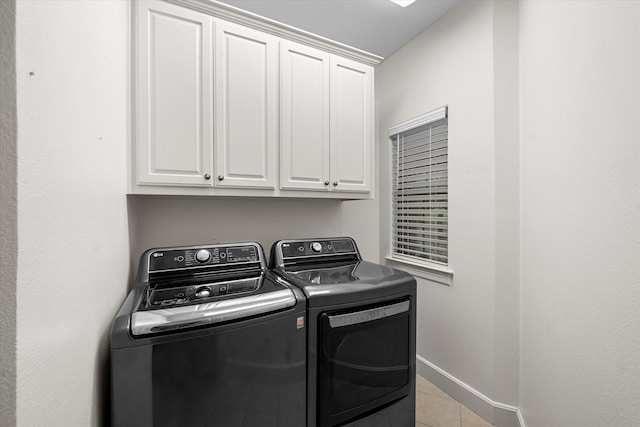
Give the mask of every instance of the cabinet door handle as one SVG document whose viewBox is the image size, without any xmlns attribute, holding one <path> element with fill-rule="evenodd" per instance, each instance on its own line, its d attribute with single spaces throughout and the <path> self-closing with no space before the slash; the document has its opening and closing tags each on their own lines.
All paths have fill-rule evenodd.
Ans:
<svg viewBox="0 0 640 427">
<path fill-rule="evenodd" d="M 209 180 L 211 177 L 211 175 L 209 174 L 205 174 L 204 177 L 205 180 Z"/>
<path fill-rule="evenodd" d="M 327 180 L 328 181 L 324 181 L 324 185 L 327 186 L 328 186 L 330 182 Z"/>
<path fill-rule="evenodd" d="M 338 182 L 336 181 L 334 181 L 333 184 L 334 188 L 336 186 L 338 186 Z"/>
<path fill-rule="evenodd" d="M 217 177 L 219 181 L 223 181 L 224 180 L 224 176 L 222 175 L 218 175 L 218 177 Z"/>
</svg>

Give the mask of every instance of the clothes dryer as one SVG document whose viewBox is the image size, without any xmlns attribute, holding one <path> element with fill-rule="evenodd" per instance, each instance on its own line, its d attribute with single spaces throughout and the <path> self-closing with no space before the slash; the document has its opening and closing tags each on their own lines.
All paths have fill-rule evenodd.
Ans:
<svg viewBox="0 0 640 427">
<path fill-rule="evenodd" d="M 286 284 L 293 284 L 303 292 L 307 301 L 307 427 L 329 427 L 339 425 L 369 427 L 413 427 L 415 423 L 415 353 L 416 281 L 411 275 L 402 271 L 362 260 L 354 239 L 345 237 L 329 238 L 280 240 L 271 248 L 270 267 Z"/>
</svg>

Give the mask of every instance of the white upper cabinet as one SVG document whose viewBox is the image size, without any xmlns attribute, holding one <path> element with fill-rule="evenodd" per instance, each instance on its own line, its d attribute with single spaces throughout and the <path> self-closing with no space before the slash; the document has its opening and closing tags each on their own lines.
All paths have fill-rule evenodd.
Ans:
<svg viewBox="0 0 640 427">
<path fill-rule="evenodd" d="M 331 186 L 334 191 L 353 191 L 366 192 L 370 191 L 372 159 L 374 111 L 373 98 L 373 68 L 348 59 L 331 56 L 331 149 Z"/>
<path fill-rule="evenodd" d="M 212 52 L 211 17 L 206 15 L 160 1 L 139 1 L 136 11 L 135 81 L 135 145 L 138 149 L 133 152 L 137 166 L 137 180 L 139 184 L 162 184 L 200 186 L 211 186 L 213 172 L 212 155 L 213 143 L 210 94 L 212 90 Z"/>
<path fill-rule="evenodd" d="M 275 197 L 304 197 L 362 199 L 371 196 L 373 133 L 373 67 L 381 58 L 217 2 L 205 0 L 135 0 L 133 6 L 131 97 L 133 101 L 130 176 L 130 192 L 134 194 Z"/>
<path fill-rule="evenodd" d="M 369 66 L 295 43 L 287 42 L 282 44 L 282 74 L 281 185 L 282 189 L 364 192 L 370 191 L 373 132 L 373 68 Z"/>
<path fill-rule="evenodd" d="M 278 39 L 270 35 L 235 24 L 223 21 L 215 21 L 215 47 L 216 55 L 215 78 L 216 168 L 216 186 L 274 188 L 276 183 L 276 154 L 278 147 Z"/>
<path fill-rule="evenodd" d="M 281 161 L 280 170 L 280 188 L 287 189 L 325 190 L 330 188 L 330 159 L 329 154 L 330 136 L 329 95 L 330 81 L 329 77 L 330 63 L 330 54 L 292 42 L 283 42 L 281 49 L 282 102 L 281 109 L 282 119 L 280 154 Z"/>
</svg>

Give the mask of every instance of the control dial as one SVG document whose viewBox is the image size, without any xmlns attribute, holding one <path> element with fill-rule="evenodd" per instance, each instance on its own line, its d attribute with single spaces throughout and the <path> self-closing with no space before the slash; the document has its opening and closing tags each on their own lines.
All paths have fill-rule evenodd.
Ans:
<svg viewBox="0 0 640 427">
<path fill-rule="evenodd" d="M 315 253 L 321 253 L 322 251 L 322 247 L 321 243 L 317 242 L 313 242 L 311 245 L 311 250 Z"/>
<path fill-rule="evenodd" d="M 210 296 L 212 294 L 211 293 L 210 289 L 206 287 L 203 287 L 196 290 L 195 295 L 198 298 L 205 298 Z"/>
<path fill-rule="evenodd" d="M 200 263 L 205 263 L 209 261 L 211 257 L 211 253 L 207 250 L 205 249 L 201 249 L 196 252 L 195 257 L 196 261 Z"/>
</svg>

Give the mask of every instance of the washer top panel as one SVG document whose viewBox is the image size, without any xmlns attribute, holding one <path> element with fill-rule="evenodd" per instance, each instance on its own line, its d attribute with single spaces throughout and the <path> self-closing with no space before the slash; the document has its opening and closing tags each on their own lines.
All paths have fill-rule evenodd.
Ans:
<svg viewBox="0 0 640 427">
<path fill-rule="evenodd" d="M 291 285 L 284 283 L 268 271 L 261 246 L 257 243 L 230 243 L 192 246 L 156 248 L 148 250 L 141 256 L 135 286 L 114 322 L 123 340 L 129 340 L 168 335 L 182 331 L 190 331 L 216 324 L 224 324 L 271 314 L 297 306 L 300 301 L 304 302 L 301 292 Z"/>
<path fill-rule="evenodd" d="M 148 251 L 148 272 L 151 273 L 174 270 L 180 270 L 213 266 L 235 266 L 241 264 L 259 263 L 262 268 L 265 264 L 262 249 L 257 243 L 241 243 L 243 244 L 195 246 L 159 249 L 155 249 Z"/>
</svg>

